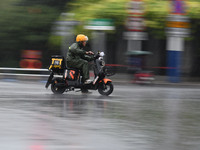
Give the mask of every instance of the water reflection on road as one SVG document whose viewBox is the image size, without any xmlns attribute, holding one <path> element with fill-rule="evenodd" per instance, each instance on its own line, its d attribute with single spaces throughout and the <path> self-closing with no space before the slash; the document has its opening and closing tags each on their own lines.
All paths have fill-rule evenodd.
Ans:
<svg viewBox="0 0 200 150">
<path fill-rule="evenodd" d="M 184 92 L 180 89 L 163 89 L 160 91 L 157 89 L 147 88 L 145 93 L 136 88 L 132 87 L 135 93 L 135 97 L 130 96 L 134 93 L 125 93 L 125 95 L 121 95 L 120 92 L 124 92 L 120 86 L 116 88 L 117 93 L 109 97 L 104 97 L 95 93 L 91 95 L 72 94 L 56 95 L 47 93 L 39 94 L 19 94 L 11 95 L 4 93 L 0 99 L 0 117 L 1 121 L 0 126 L 0 149 L 5 150 L 67 150 L 75 150 L 125 150 L 200 150 L 200 131 L 199 126 L 200 122 L 199 115 L 200 117 L 199 100 L 195 98 L 199 95 L 191 90 L 192 94 L 186 90 L 189 94 L 190 99 L 183 99 Z"/>
</svg>

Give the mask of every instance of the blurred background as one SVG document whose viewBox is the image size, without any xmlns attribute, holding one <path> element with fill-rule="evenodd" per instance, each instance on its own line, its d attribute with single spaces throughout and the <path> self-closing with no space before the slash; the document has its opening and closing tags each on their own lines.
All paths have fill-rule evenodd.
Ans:
<svg viewBox="0 0 200 150">
<path fill-rule="evenodd" d="M 177 0 L 96 0 L 7 0 L 1 0 L 0 5 L 0 67 L 44 68 L 48 68 L 51 56 L 57 54 L 66 55 L 68 48 L 75 40 L 75 36 L 80 33 L 86 34 L 89 38 L 89 42 L 87 46 L 87 50 L 100 51 L 106 52 L 106 63 L 115 66 L 118 72 L 127 72 L 132 71 L 133 67 L 129 67 L 139 63 L 149 70 L 153 70 L 158 75 L 166 75 L 167 68 L 179 66 L 178 71 L 182 75 L 192 77 L 200 77 L 200 0 L 189 0 L 185 1 Z M 182 52 L 175 60 L 171 60 L 172 55 L 167 53 L 172 50 Z M 138 59 L 139 54 L 146 56 L 139 59 L 145 59 L 145 64 Z M 170 66 L 170 62 L 178 60 L 177 64 Z M 179 37 L 174 40 L 168 37 Z M 137 54 L 137 59 L 131 58 Z"/>
</svg>

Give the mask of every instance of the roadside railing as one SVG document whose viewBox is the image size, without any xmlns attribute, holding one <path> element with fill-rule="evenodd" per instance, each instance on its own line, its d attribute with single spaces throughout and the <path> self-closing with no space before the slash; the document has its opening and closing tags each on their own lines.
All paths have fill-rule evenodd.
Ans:
<svg viewBox="0 0 200 150">
<path fill-rule="evenodd" d="M 33 78 L 36 77 L 37 79 L 46 78 L 49 76 L 49 70 L 47 69 L 40 69 L 24 68 L 12 68 L 0 67 L 0 78 L 18 78 L 22 79 L 26 78 L 26 77 L 30 79 L 32 76 Z"/>
</svg>

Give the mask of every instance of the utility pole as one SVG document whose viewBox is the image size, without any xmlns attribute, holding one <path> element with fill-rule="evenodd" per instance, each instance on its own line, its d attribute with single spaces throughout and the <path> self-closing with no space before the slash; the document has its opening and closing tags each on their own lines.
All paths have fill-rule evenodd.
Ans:
<svg viewBox="0 0 200 150">
<path fill-rule="evenodd" d="M 147 34 L 144 32 L 145 28 L 144 20 L 143 16 L 144 14 L 143 1 L 141 0 L 131 0 L 128 4 L 128 16 L 126 24 L 127 32 L 124 32 L 124 39 L 128 40 L 127 41 L 127 51 L 141 51 L 142 49 L 142 40 L 146 40 L 147 38 Z"/>
<path fill-rule="evenodd" d="M 168 69 L 167 70 L 167 74 L 169 82 L 175 82 L 173 83 L 180 82 L 181 70 L 181 62 L 182 54 L 184 50 L 184 38 L 188 36 L 189 34 L 189 19 L 186 15 L 185 5 L 185 1 L 183 0 L 170 0 L 171 6 L 170 14 L 168 15 L 167 20 L 167 28 L 166 32 L 167 36 L 167 65 Z"/>
</svg>

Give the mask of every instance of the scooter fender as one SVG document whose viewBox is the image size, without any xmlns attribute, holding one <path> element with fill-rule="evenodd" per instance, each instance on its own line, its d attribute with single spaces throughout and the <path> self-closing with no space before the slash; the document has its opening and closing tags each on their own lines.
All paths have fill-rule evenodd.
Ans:
<svg viewBox="0 0 200 150">
<path fill-rule="evenodd" d="M 103 81 L 106 85 L 108 82 L 112 82 L 112 80 L 104 78 L 104 79 L 99 82 L 101 83 Z"/>
</svg>

